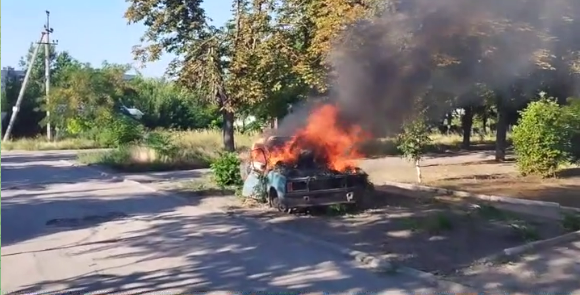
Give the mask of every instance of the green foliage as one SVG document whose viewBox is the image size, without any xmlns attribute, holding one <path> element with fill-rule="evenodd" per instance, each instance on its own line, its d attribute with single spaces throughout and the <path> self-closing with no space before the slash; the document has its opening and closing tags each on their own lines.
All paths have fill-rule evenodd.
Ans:
<svg viewBox="0 0 580 295">
<path fill-rule="evenodd" d="M 98 132 L 97 139 L 101 145 L 111 147 L 119 147 L 123 145 L 138 141 L 143 137 L 144 133 L 143 126 L 133 119 L 123 115 L 115 114 L 104 116 L 97 121 L 97 126 L 103 126 L 101 127 L 96 127 Z"/>
<path fill-rule="evenodd" d="M 432 141 L 429 135 L 431 130 L 422 116 L 416 119 L 411 121 L 404 125 L 403 132 L 397 137 L 397 147 L 404 157 L 410 160 L 417 161 L 421 159 L 428 146 L 430 145 Z"/>
<path fill-rule="evenodd" d="M 91 126 L 90 122 L 80 117 L 74 117 L 67 120 L 66 121 L 66 126 L 65 130 L 67 134 L 74 135 L 80 135 L 90 130 Z"/>
<path fill-rule="evenodd" d="M 218 110 L 208 103 L 204 102 L 201 93 L 188 90 L 170 81 L 162 79 L 147 79 L 142 77 L 138 77 L 128 83 L 135 93 L 130 97 L 125 97 L 124 101 L 125 105 L 129 105 L 141 110 L 144 114 L 142 121 L 144 125 L 150 128 L 154 128 L 175 129 L 180 130 L 206 128 L 210 125 L 211 121 L 218 116 Z"/>
<path fill-rule="evenodd" d="M 521 112 L 521 117 L 513 131 L 513 143 L 516 156 L 518 169 L 522 175 L 537 175 L 545 177 L 553 176 L 561 164 L 569 160 L 570 151 L 571 147 L 570 142 L 573 134 L 570 122 L 570 117 L 554 99 L 546 98 L 542 96 L 540 100 L 530 103 L 526 109 Z"/>
<path fill-rule="evenodd" d="M 26 91 L 21 104 L 17 122 L 12 131 L 13 137 L 32 137 L 37 135 L 42 132 L 40 124 L 43 117 L 42 113 L 38 112 L 40 105 L 37 98 L 41 96 L 40 88 L 31 86 Z M 11 117 L 12 113 L 12 106 L 15 106 L 22 84 L 22 79 L 17 74 L 13 68 L 8 67 L 6 76 L 4 78 L 5 88 L 2 94 L 7 110 L 6 119 Z M 4 122 L 8 122 L 8 119 Z"/>
<path fill-rule="evenodd" d="M 512 220 L 509 224 L 510 227 L 516 236 L 527 242 L 537 241 L 541 238 L 537 229 L 537 228 L 531 225 L 524 221 L 520 220 Z"/>
<path fill-rule="evenodd" d="M 211 163 L 210 167 L 213 173 L 213 177 L 215 182 L 221 187 L 237 185 L 241 185 L 242 181 L 240 173 L 240 167 L 241 163 L 239 158 L 237 154 L 230 152 L 224 152 L 221 156 Z"/>
<path fill-rule="evenodd" d="M 1 111 L 3 112 L 7 112 L 9 108 L 9 106 L 6 95 L 7 95 L 6 91 L 2 91 L 1 96 Z"/>
<path fill-rule="evenodd" d="M 567 231 L 571 232 L 578 231 L 580 230 L 580 213 L 565 213 L 561 221 L 561 224 L 563 228 Z"/>
<path fill-rule="evenodd" d="M 566 108 L 566 111 L 569 112 L 572 128 L 571 128 L 573 133 L 571 141 L 571 151 L 572 161 L 576 162 L 580 161 L 580 99 L 574 98 L 575 99 L 570 99 L 569 104 Z"/>
<path fill-rule="evenodd" d="M 157 152 L 160 156 L 169 158 L 173 158 L 178 152 L 178 148 L 173 142 L 171 137 L 167 134 L 159 132 L 151 132 L 144 137 L 144 142 L 147 147 L 151 148 Z"/>
</svg>

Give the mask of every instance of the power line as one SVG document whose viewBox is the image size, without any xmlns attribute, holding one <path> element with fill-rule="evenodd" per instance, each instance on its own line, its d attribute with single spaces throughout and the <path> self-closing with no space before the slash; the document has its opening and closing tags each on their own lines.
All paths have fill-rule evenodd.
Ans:
<svg viewBox="0 0 580 295">
<path fill-rule="evenodd" d="M 15 105 L 12 109 L 12 112 L 8 126 L 3 138 L 3 141 L 7 141 L 10 137 L 13 128 L 18 114 L 31 73 L 32 69 L 37 57 L 41 45 L 44 45 L 45 51 L 45 86 L 46 104 L 49 105 L 50 79 L 50 60 L 51 46 L 54 46 L 58 44 L 58 40 L 50 41 L 50 34 L 54 32 L 53 28 L 50 25 L 50 12 L 46 9 L 46 22 L 39 41 L 37 44 L 29 61 L 27 70 Z M 46 114 L 47 118 L 47 139 L 52 141 L 52 133 L 50 121 L 50 112 L 47 110 Z"/>
<path fill-rule="evenodd" d="M 45 94 L 47 107 L 50 103 L 50 96 L 49 98 L 50 90 L 50 66 L 51 50 L 52 46 L 56 46 L 58 43 L 58 39 L 51 42 L 50 38 L 50 34 L 54 32 L 54 29 L 50 25 L 50 11 L 46 10 L 46 22 L 44 26 L 45 42 L 40 42 L 44 44 L 45 52 Z M 52 140 L 52 130 L 50 120 L 50 112 L 47 108 L 46 114 L 47 126 L 47 138 L 49 141 Z"/>
</svg>

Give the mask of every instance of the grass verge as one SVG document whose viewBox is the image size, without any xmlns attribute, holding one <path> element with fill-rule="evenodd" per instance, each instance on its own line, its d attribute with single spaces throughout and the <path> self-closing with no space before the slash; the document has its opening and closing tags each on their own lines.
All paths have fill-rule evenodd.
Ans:
<svg viewBox="0 0 580 295">
<path fill-rule="evenodd" d="M 117 170 L 131 172 L 160 171 L 183 170 L 201 168 L 207 168 L 211 162 L 219 156 L 223 146 L 221 132 L 217 130 L 197 130 L 195 131 L 163 131 L 168 135 L 178 152 L 170 157 L 160 155 L 153 149 L 142 146 L 131 146 L 108 151 L 81 153 L 78 157 L 79 161 L 86 164 L 95 164 L 107 166 Z M 47 142 L 43 137 L 33 139 L 23 139 L 2 143 L 2 150 L 52 150 L 100 148 L 97 142 L 85 139 L 66 139 L 54 142 Z M 398 154 L 394 139 L 388 138 L 380 138 L 366 143 L 361 146 L 362 153 L 372 158 Z M 462 139 L 461 135 L 455 134 L 450 135 L 432 134 L 434 144 L 428 149 L 435 153 L 458 149 Z M 258 136 L 257 134 L 247 134 L 235 133 L 235 140 L 238 152 L 242 153 L 248 150 L 252 143 Z M 492 143 L 493 136 L 489 135 L 481 138 L 474 138 L 474 146 Z"/>
<path fill-rule="evenodd" d="M 141 172 L 164 171 L 183 170 L 207 168 L 211 160 L 208 156 L 194 151 L 181 150 L 173 157 L 162 156 L 157 152 L 151 148 L 139 146 L 128 146 L 107 151 L 91 152 L 79 153 L 77 157 L 78 161 L 85 164 L 106 166 L 122 172 Z"/>
<path fill-rule="evenodd" d="M 46 138 L 36 137 L 38 138 L 26 138 L 13 140 L 6 142 L 2 142 L 1 147 L 2 150 L 17 150 L 36 151 L 59 150 L 68 150 L 89 149 L 102 148 L 102 146 L 97 142 L 93 140 L 77 138 L 65 139 L 60 140 L 51 142 L 47 141 Z"/>
</svg>

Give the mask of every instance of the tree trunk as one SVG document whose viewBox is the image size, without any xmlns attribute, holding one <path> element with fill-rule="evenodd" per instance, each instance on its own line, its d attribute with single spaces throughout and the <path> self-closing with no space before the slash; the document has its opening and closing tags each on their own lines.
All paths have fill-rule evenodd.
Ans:
<svg viewBox="0 0 580 295">
<path fill-rule="evenodd" d="M 449 135 L 451 133 L 452 127 L 453 116 L 453 112 L 449 112 L 446 116 L 447 122 L 447 132 L 445 132 Z"/>
<path fill-rule="evenodd" d="M 505 161 L 506 148 L 507 142 L 507 132 L 508 128 L 507 115 L 507 111 L 505 106 L 500 102 L 497 106 L 497 113 L 496 136 L 496 140 L 495 161 Z"/>
<path fill-rule="evenodd" d="M 269 123 L 271 129 L 277 129 L 278 127 L 277 120 L 276 118 L 272 118 L 268 121 L 270 121 L 270 125 Z"/>
<path fill-rule="evenodd" d="M 466 149 L 470 148 L 470 142 L 473 124 L 473 119 L 474 115 L 473 108 L 471 107 L 466 107 L 468 108 L 464 108 L 464 113 L 461 119 L 463 134 L 462 148 Z"/>
<path fill-rule="evenodd" d="M 248 117 L 242 117 L 242 122 L 241 122 L 242 124 L 241 133 L 244 134 L 246 129 L 246 118 Z"/>
<path fill-rule="evenodd" d="M 417 175 L 417 181 L 418 183 L 422 183 L 422 176 L 420 163 L 420 159 L 416 159 L 415 164 L 416 171 Z"/>
<path fill-rule="evenodd" d="M 488 115 L 487 110 L 485 110 L 482 116 L 482 132 L 484 135 L 488 133 Z"/>
<path fill-rule="evenodd" d="M 222 129 L 222 134 L 225 151 L 233 152 L 235 151 L 234 136 L 234 113 L 225 109 L 222 109 L 223 122 Z"/>
</svg>

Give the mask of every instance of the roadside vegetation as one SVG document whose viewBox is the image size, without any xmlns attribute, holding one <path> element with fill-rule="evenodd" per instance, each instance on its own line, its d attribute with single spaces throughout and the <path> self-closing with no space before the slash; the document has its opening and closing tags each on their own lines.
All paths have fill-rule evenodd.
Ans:
<svg viewBox="0 0 580 295">
<path fill-rule="evenodd" d="M 163 0 L 160 5 L 131 1 L 124 16 L 129 23 L 161 24 L 147 27 L 144 42 L 133 51 L 137 59 L 154 61 L 162 51 L 178 55 L 169 74 L 172 79 L 143 78 L 131 65 L 104 63 L 98 66 L 84 63 L 65 51 L 52 50 L 49 55 L 52 74 L 51 99 L 49 105 L 44 98 L 44 62 L 40 60 L 28 65 L 33 47 L 22 59 L 20 71 L 32 67 L 31 78 L 10 141 L 2 142 L 2 150 L 36 150 L 108 148 L 102 151 L 89 151 L 79 154 L 79 161 L 88 164 L 109 166 L 122 171 L 151 171 L 206 168 L 235 153 L 244 157 L 252 143 L 264 129 L 273 128 L 292 111 L 293 106 L 306 101 L 314 94 L 329 93 L 328 70 L 333 66 L 326 57 L 332 53 L 334 39 L 345 43 L 341 46 L 372 46 L 362 43 L 351 44 L 339 37 L 350 24 L 382 14 L 395 13 L 381 10 L 380 6 L 348 1 L 325 1 L 326 11 L 343 11 L 343 15 L 313 13 L 319 8 L 308 6 L 294 12 L 296 4 L 291 1 L 283 1 L 265 10 L 263 4 L 235 1 L 233 20 L 223 27 L 212 27 L 199 3 L 187 5 L 189 13 L 178 13 L 179 5 Z M 480 64 L 482 70 L 462 82 L 462 94 L 427 79 L 412 87 L 424 92 L 411 92 L 395 104 L 418 105 L 422 107 L 408 112 L 406 122 L 387 120 L 384 124 L 396 124 L 388 137 L 369 140 L 360 145 L 361 154 L 371 159 L 395 154 L 411 161 L 416 174 L 414 181 L 432 184 L 430 167 L 426 167 L 427 155 L 477 150 L 492 150 L 498 164 L 510 159 L 506 156 L 513 148 L 519 176 L 560 177 L 562 169 L 572 167 L 580 157 L 580 103 L 574 97 L 573 79 L 559 79 L 580 74 L 577 59 L 560 52 L 546 50 L 545 40 L 559 40 L 559 33 L 580 28 L 580 22 L 575 19 L 580 6 L 570 2 L 570 21 L 563 24 L 567 29 L 550 31 L 551 37 L 542 28 L 531 26 L 522 31 L 521 24 L 538 23 L 536 19 L 514 19 L 508 22 L 513 39 L 524 38 L 531 41 L 518 51 L 512 47 L 518 44 L 497 43 L 507 29 L 495 27 L 505 17 L 492 10 L 488 16 L 499 20 L 464 25 L 478 29 L 459 32 L 451 38 L 444 34 L 427 38 L 424 31 L 409 32 L 408 42 L 438 41 L 418 46 L 432 68 L 424 69 L 427 76 L 434 72 L 454 80 L 465 75 L 455 64 Z M 15 69 L 9 69 L 2 98 L 2 110 L 10 116 L 22 82 Z M 532 61 L 523 73 L 501 72 L 494 65 L 511 61 L 510 52 L 520 52 L 517 57 Z M 49 118 L 55 137 L 50 141 L 44 139 L 47 109 L 54 115 Z M 402 52 L 401 59 L 414 55 L 415 46 L 405 46 L 409 52 Z M 463 48 L 474 38 L 483 39 L 473 48 Z M 235 164 L 227 164 L 228 170 L 221 175 L 234 175 Z M 193 23 L 200 24 L 184 35 L 181 30 Z M 384 46 L 401 48 L 394 39 Z M 428 32 L 432 34 L 456 30 L 447 28 Z M 501 83 L 489 77 L 508 77 Z M 404 23 L 413 18 L 393 18 Z M 177 36 L 168 42 L 167 33 Z M 490 55 L 480 56 L 484 52 L 494 52 Z M 302 27 L 305 20 L 312 25 Z M 127 80 L 127 73 L 136 73 Z M 403 23 L 399 27 L 414 27 Z"/>
</svg>

